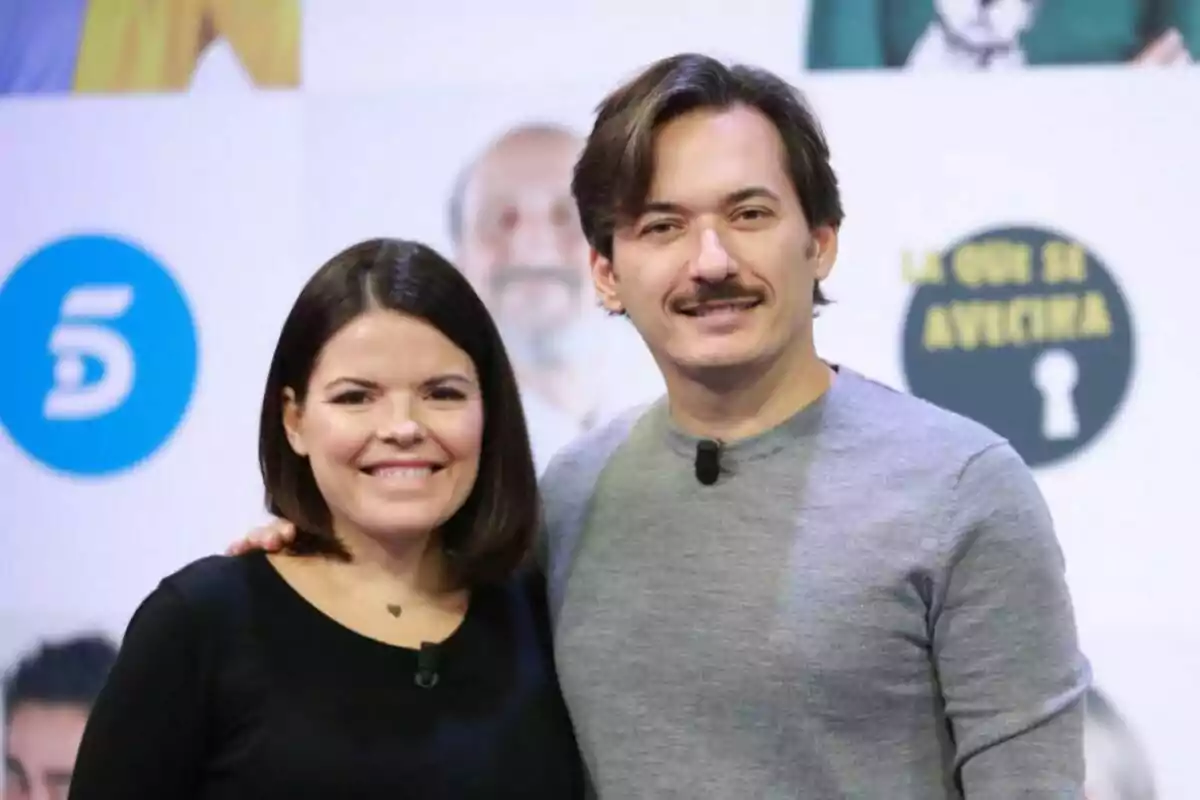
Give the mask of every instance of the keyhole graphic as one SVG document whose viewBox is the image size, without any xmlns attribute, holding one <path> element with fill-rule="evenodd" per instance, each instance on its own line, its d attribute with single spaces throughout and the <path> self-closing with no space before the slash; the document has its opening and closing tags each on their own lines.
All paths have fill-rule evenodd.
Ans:
<svg viewBox="0 0 1200 800">
<path fill-rule="evenodd" d="M 1074 356 L 1064 349 L 1052 349 L 1044 352 L 1035 360 L 1032 372 L 1033 383 L 1042 396 L 1042 434 L 1045 439 L 1053 441 L 1071 440 L 1079 436 L 1079 415 L 1072 395 L 1078 381 L 1078 365 Z"/>
</svg>

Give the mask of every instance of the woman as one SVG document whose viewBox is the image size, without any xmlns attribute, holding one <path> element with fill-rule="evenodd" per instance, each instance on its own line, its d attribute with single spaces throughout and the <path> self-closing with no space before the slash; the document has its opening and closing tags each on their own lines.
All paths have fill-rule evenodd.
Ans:
<svg viewBox="0 0 1200 800">
<path fill-rule="evenodd" d="M 168 577 L 143 601 L 129 624 L 117 663 L 91 714 L 78 755 L 70 800 L 155 798 L 572 798 L 582 796 L 581 768 L 571 727 L 554 677 L 542 588 L 527 564 L 538 514 L 535 473 L 515 379 L 496 328 L 477 295 L 454 267 L 420 243 L 374 239 L 354 246 L 328 261 L 304 287 L 284 325 L 268 374 L 261 415 L 259 454 L 269 511 L 296 524 L 294 539 L 281 552 L 205 557 Z"/>
</svg>

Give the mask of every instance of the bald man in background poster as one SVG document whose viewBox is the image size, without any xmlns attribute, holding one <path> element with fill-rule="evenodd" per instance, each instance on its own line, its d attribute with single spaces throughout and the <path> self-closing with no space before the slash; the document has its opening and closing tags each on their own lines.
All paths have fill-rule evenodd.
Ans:
<svg viewBox="0 0 1200 800">
<path fill-rule="evenodd" d="M 570 191 L 571 172 L 583 144 L 577 133 L 555 124 L 535 123 L 513 127 L 492 142 L 463 170 L 450 202 L 449 221 L 456 263 L 472 282 L 496 318 L 518 375 L 539 471 L 556 450 L 595 424 L 605 412 L 603 369 L 597 367 L 596 326 L 602 319 L 596 308 L 588 264 L 588 250 Z"/>
</svg>

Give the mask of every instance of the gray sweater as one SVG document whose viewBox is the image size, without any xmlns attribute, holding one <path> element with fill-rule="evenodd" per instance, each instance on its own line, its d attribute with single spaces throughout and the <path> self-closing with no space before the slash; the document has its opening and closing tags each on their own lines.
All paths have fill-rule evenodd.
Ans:
<svg viewBox="0 0 1200 800">
<path fill-rule="evenodd" d="M 1047 508 L 1029 470 L 1006 441 L 975 423 L 841 368 L 827 395 L 772 431 L 723 447 L 719 482 L 705 487 L 694 476 L 696 440 L 671 427 L 664 402 L 631 411 L 558 453 L 543 478 L 547 525 L 543 542 L 560 679 L 593 782 L 602 800 L 660 798 L 741 800 L 779 798 L 886 800 L 1083 798 L 1083 695 L 1090 682 L 1089 664 L 1079 651 L 1062 556 Z"/>
</svg>

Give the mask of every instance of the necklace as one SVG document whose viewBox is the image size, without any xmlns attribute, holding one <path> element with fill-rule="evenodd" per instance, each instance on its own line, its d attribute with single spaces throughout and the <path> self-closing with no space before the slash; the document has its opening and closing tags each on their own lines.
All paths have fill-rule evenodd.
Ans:
<svg viewBox="0 0 1200 800">
<path fill-rule="evenodd" d="M 399 618 L 401 615 L 403 610 L 401 606 L 396 604 L 388 604 L 386 607 L 389 613 L 395 618 Z"/>
</svg>

